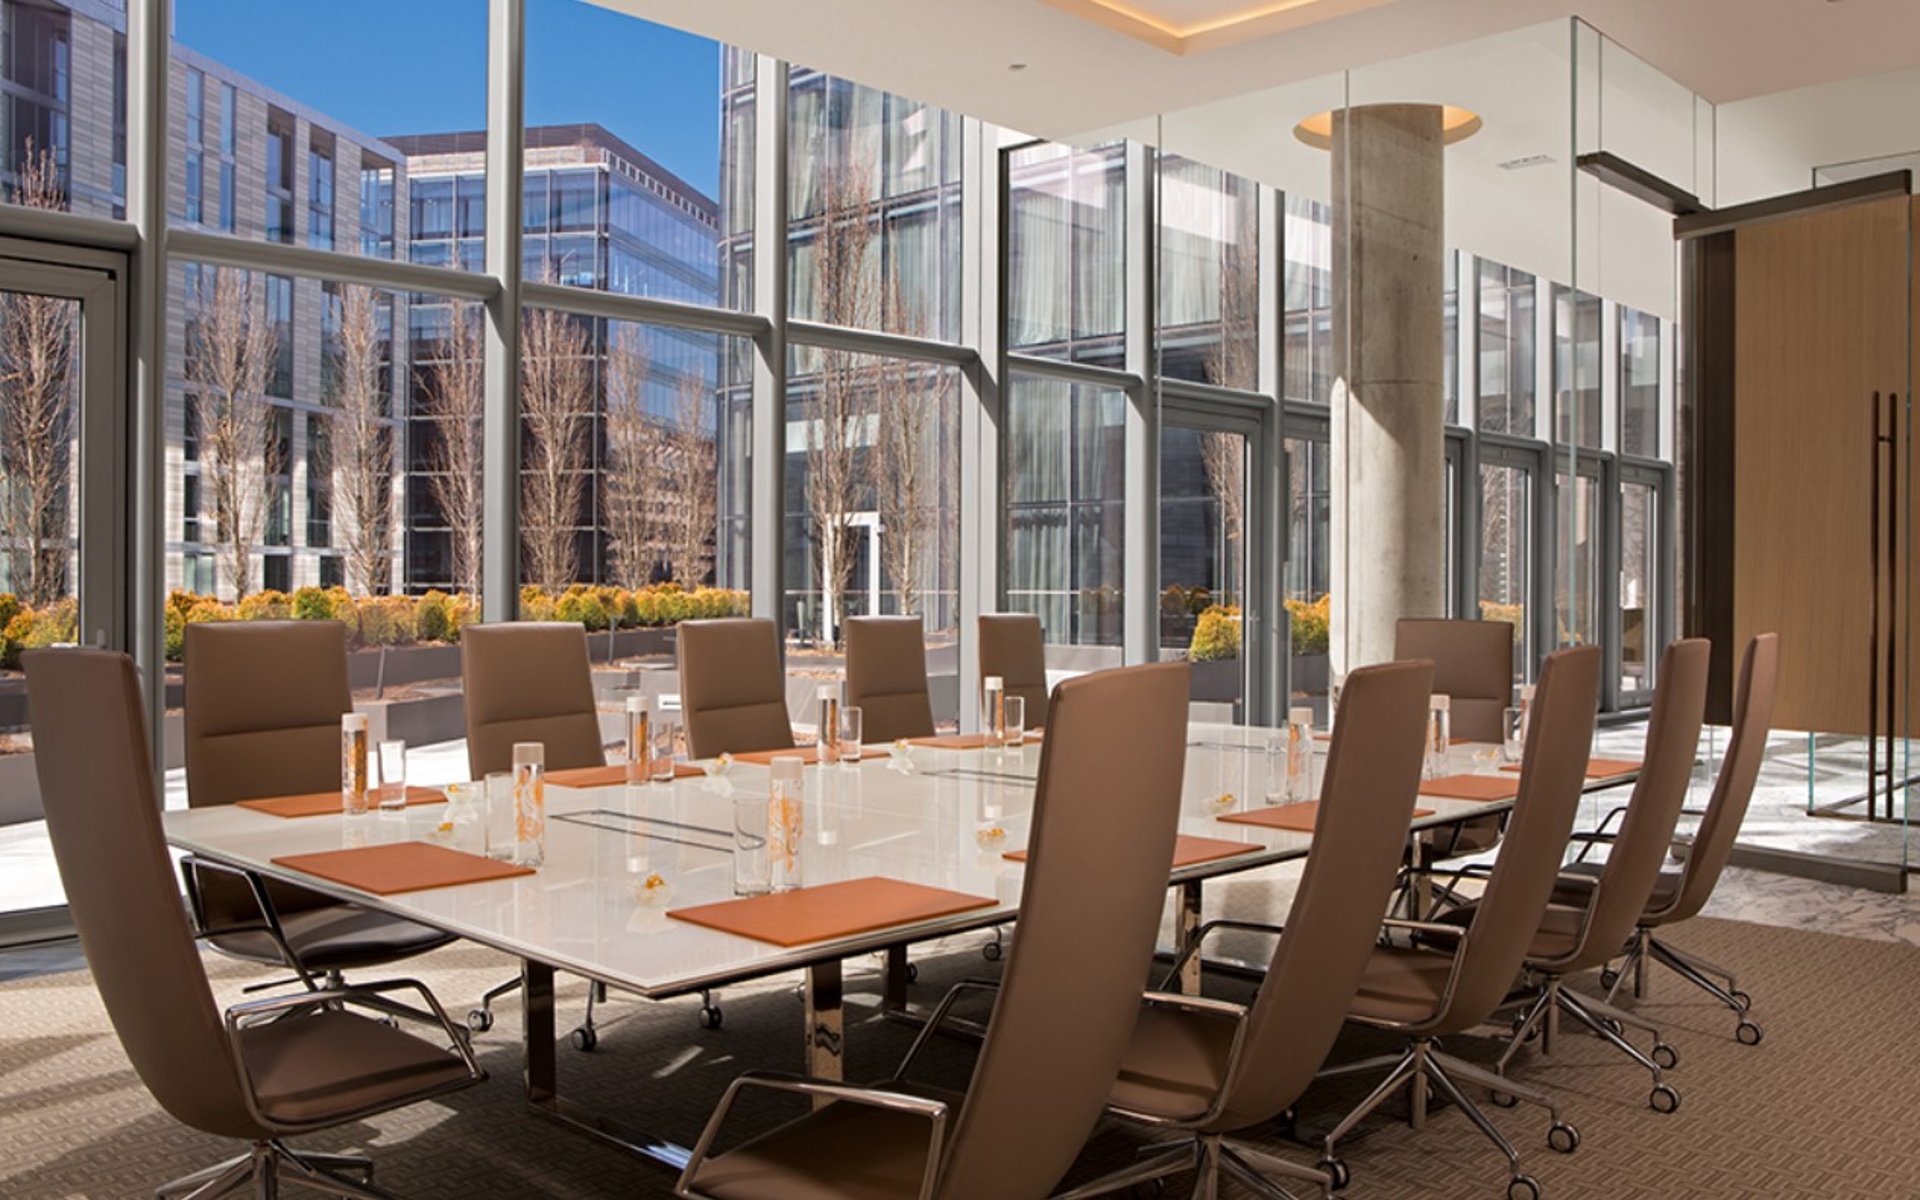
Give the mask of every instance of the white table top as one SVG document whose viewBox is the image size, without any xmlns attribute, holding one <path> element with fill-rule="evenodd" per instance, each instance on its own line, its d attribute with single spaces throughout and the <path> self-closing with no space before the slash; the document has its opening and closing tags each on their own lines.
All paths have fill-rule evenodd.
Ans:
<svg viewBox="0 0 1920 1200">
<path fill-rule="evenodd" d="M 796 948 L 784 948 L 670 919 L 666 910 L 732 898 L 731 829 L 734 797 L 765 797 L 768 769 L 739 762 L 722 778 L 587 789 L 547 787 L 546 862 L 533 876 L 382 897 L 370 895 L 272 865 L 274 857 L 387 841 L 432 840 L 446 807 L 421 805 L 392 816 L 281 818 L 232 806 L 169 812 L 164 817 L 168 842 L 183 850 L 290 880 L 527 958 L 650 996 L 666 996 L 1009 920 L 1016 915 L 1025 866 L 1002 856 L 1025 845 L 1040 746 L 1002 752 L 911 750 L 911 770 L 883 754 L 852 765 L 807 768 L 803 882 L 813 884 L 878 875 L 994 898 L 996 904 L 951 919 Z M 1196 724 L 1190 728 L 1179 831 L 1185 834 L 1246 842 L 1252 851 L 1177 872 L 1175 880 L 1206 878 L 1305 856 L 1310 836 L 1217 820 L 1221 812 L 1262 807 L 1267 771 L 1263 746 L 1271 730 Z M 1510 805 L 1422 797 L 1418 807 L 1435 812 L 1415 827 L 1449 823 Z M 1452 751 L 1460 772 L 1488 769 L 1484 746 L 1460 745 Z M 655 872 L 670 885 L 665 904 L 637 900 L 636 887 Z M 982 825 L 1006 830 L 1000 844 L 982 845 Z"/>
</svg>

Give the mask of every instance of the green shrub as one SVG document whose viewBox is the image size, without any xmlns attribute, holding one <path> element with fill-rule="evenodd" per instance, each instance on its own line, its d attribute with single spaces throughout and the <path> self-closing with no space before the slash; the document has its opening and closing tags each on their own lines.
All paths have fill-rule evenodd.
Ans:
<svg viewBox="0 0 1920 1200">
<path fill-rule="evenodd" d="M 463 629 L 478 618 L 478 608 L 471 596 L 464 594 L 457 594 L 451 597 L 447 606 L 448 620 L 447 640 L 457 642 Z"/>
<path fill-rule="evenodd" d="M 552 620 L 582 624 L 590 631 L 605 630 L 608 622 L 608 613 L 592 590 L 585 589 L 569 589 L 554 606 Z"/>
<path fill-rule="evenodd" d="M 187 591 L 177 589 L 170 592 L 167 601 L 167 609 L 171 612 L 177 612 L 183 620 L 196 604 L 203 599 L 209 599 Z"/>
<path fill-rule="evenodd" d="M 1290 599 L 1284 603 L 1291 618 L 1291 639 L 1292 653 L 1297 656 L 1326 655 L 1329 649 L 1330 595 L 1324 595 L 1318 600 L 1312 602 Z"/>
<path fill-rule="evenodd" d="M 169 603 L 166 607 L 164 615 L 164 657 L 169 662 L 181 662 L 184 656 L 184 635 L 186 623 L 186 610 Z"/>
<path fill-rule="evenodd" d="M 415 638 L 421 642 L 447 642 L 452 640 L 452 629 L 449 598 L 440 591 L 430 590 L 415 602 L 413 611 Z"/>
<path fill-rule="evenodd" d="M 5 592 L 0 592 L 0 630 L 3 630 L 24 607 L 17 597 L 13 593 Z"/>
<path fill-rule="evenodd" d="M 1194 662 L 1205 662 L 1238 659 L 1241 646 L 1241 624 L 1240 611 L 1237 606 L 1222 606 L 1214 605 L 1202 612 L 1197 619 L 1189 650 L 1189 659 Z"/>
<path fill-rule="evenodd" d="M 0 627 L 0 668 L 15 669 L 19 668 L 19 655 L 24 641 L 32 627 L 33 616 L 30 610 L 18 609 L 4 627 Z"/>
<path fill-rule="evenodd" d="M 1523 644 L 1525 609 L 1524 604 L 1504 604 L 1483 600 L 1479 602 L 1482 619 L 1493 621 L 1504 621 L 1514 626 L 1514 637 L 1516 645 Z"/>
<path fill-rule="evenodd" d="M 326 590 L 317 587 L 306 586 L 297 589 L 292 595 L 290 609 L 292 618 L 302 620 L 334 620 L 334 605 Z"/>
<path fill-rule="evenodd" d="M 239 600 L 237 607 L 238 619 L 245 620 L 286 619 L 290 614 L 290 603 L 287 594 L 276 590 L 269 589 L 249 594 Z"/>
</svg>

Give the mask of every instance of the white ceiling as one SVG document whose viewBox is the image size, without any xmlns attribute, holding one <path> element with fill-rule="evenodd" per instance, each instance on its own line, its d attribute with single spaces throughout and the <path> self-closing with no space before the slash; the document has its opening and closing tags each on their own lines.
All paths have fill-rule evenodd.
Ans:
<svg viewBox="0 0 1920 1200">
<path fill-rule="evenodd" d="M 1288 12 L 1290 28 L 1230 44 L 1172 52 L 1045 0 L 606 0 L 593 1 L 672 26 L 799 62 L 1039 136 L 1061 138 L 1403 57 L 1569 16 L 1582 17 L 1706 99 L 1719 103 L 1920 64 L 1920 4 L 1912 0 L 1390 0 L 1358 7 L 1332 0 Z M 1122 0 L 1123 5 L 1171 23 L 1270 9 L 1251 0 Z"/>
</svg>

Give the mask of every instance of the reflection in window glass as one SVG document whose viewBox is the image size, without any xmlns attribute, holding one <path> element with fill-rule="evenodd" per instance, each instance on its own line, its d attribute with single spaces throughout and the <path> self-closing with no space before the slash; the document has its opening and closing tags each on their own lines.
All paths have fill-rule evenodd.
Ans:
<svg viewBox="0 0 1920 1200">
<path fill-rule="evenodd" d="M 1597 296 L 1556 285 L 1554 292 L 1553 327 L 1554 335 L 1554 383 L 1556 394 L 1556 440 L 1562 445 L 1572 443 L 1585 448 L 1600 448 L 1602 427 L 1600 354 L 1601 304 Z"/>
<path fill-rule="evenodd" d="M 1660 578 L 1659 490 L 1647 483 L 1625 482 L 1621 489 L 1620 633 L 1621 691 L 1628 696 L 1652 691 L 1657 651 L 1654 646 Z"/>
<path fill-rule="evenodd" d="M 1331 215 L 1327 206 L 1289 194 L 1286 198 L 1284 235 L 1284 399 L 1329 404 L 1333 377 Z"/>
<path fill-rule="evenodd" d="M 1088 661 L 1064 655 L 1059 648 L 1069 646 L 1120 647 L 1124 548 L 1124 393 L 1118 390 L 1018 374 L 1009 383 L 1003 441 L 1003 485 L 1007 525 L 1007 603 L 1010 610 L 1039 615 L 1053 664 Z"/>
<path fill-rule="evenodd" d="M 1010 218 L 1007 315 L 1010 348 L 1018 352 L 1118 367 L 1124 365 L 1125 239 L 1125 146 L 1117 143 L 1082 151 L 1058 144 L 1035 145 L 1011 152 L 1007 157 Z"/>
<path fill-rule="evenodd" d="M 1484 432 L 1536 437 L 1535 398 L 1536 363 L 1535 276 L 1483 259 L 1479 261 L 1479 310 L 1477 328 L 1477 399 L 1479 428 Z"/>
<path fill-rule="evenodd" d="M 1458 377 L 1459 337 L 1459 255 L 1451 250 L 1443 254 L 1444 268 L 1442 332 L 1443 356 L 1442 383 L 1445 425 L 1456 425 L 1460 423 Z"/>
<path fill-rule="evenodd" d="M 1600 491 L 1598 480 L 1585 474 L 1569 476 L 1562 472 L 1557 497 L 1556 531 L 1559 548 L 1556 566 L 1555 597 L 1559 645 L 1598 644 L 1599 639 Z"/>
<path fill-rule="evenodd" d="M 1288 487 L 1288 556 L 1285 574 L 1285 604 L 1289 619 L 1294 701 L 1314 706 L 1318 717 L 1324 720 L 1328 683 L 1330 596 L 1331 479 L 1329 442 L 1323 440 L 1287 439 Z"/>
<path fill-rule="evenodd" d="M 1160 446 L 1160 508 L 1158 657 L 1162 660 L 1188 659 L 1194 663 L 1193 700 L 1198 704 L 1236 706 L 1194 714 L 1200 719 L 1232 719 L 1244 694 L 1242 615 L 1245 601 L 1247 493 L 1249 446 L 1245 434 L 1231 430 L 1198 428 L 1169 421 L 1163 428 Z"/>
<path fill-rule="evenodd" d="M 1532 540 L 1532 474 L 1523 468 L 1494 464 L 1481 465 L 1480 519 L 1481 523 L 1481 555 L 1478 574 L 1478 614 L 1481 619 L 1506 621 L 1515 627 L 1515 668 L 1520 679 L 1527 676 L 1533 656 L 1528 611 L 1533 569 Z"/>
<path fill-rule="evenodd" d="M 1168 377 L 1249 390 L 1257 388 L 1258 223 L 1257 188 L 1254 182 L 1174 155 L 1159 157 L 1160 274 L 1158 283 L 1160 373 Z"/>
<path fill-rule="evenodd" d="M 1659 455 L 1660 367 L 1660 322 L 1656 317 L 1623 306 L 1620 311 L 1620 449 L 1623 454 L 1652 458 Z"/>
</svg>

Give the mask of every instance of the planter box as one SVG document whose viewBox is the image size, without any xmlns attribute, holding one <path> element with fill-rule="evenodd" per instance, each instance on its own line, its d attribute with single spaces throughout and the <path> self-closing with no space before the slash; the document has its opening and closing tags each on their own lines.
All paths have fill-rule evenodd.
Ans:
<svg viewBox="0 0 1920 1200">
<path fill-rule="evenodd" d="M 459 740 L 465 737 L 463 697 L 456 691 L 444 694 L 396 701 L 378 700 L 355 702 L 355 710 L 368 715 L 369 741 L 376 744 L 381 740 L 397 738 L 414 747 Z"/>
<path fill-rule="evenodd" d="M 42 811 L 33 754 L 15 754 L 0 757 L 0 827 L 40 819 Z"/>
<path fill-rule="evenodd" d="M 377 686 L 395 687 L 435 680 L 458 679 L 461 673 L 461 663 L 458 645 L 434 645 L 384 648 L 384 668 L 382 662 L 383 649 L 378 648 L 355 650 L 348 653 L 349 686 L 356 690 L 371 689 Z"/>
<path fill-rule="evenodd" d="M 1241 698 L 1243 683 L 1243 664 L 1239 658 L 1192 662 L 1191 699 L 1198 702 L 1236 702 Z"/>
<path fill-rule="evenodd" d="M 1296 696 L 1303 694 L 1324 698 L 1329 688 L 1329 656 L 1324 654 L 1314 655 L 1300 655 L 1292 657 L 1291 688 Z"/>
</svg>

